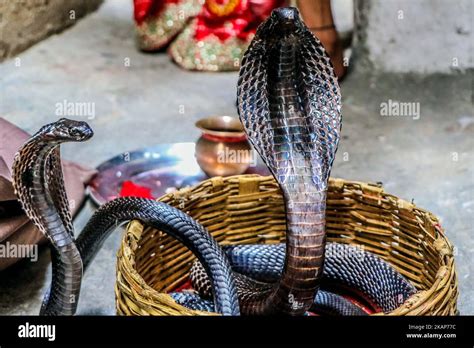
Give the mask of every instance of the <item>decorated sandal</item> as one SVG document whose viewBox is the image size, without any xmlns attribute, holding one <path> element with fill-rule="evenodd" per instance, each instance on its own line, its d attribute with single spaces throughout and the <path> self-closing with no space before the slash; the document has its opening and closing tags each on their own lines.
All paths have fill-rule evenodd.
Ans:
<svg viewBox="0 0 474 348">
<path fill-rule="evenodd" d="M 141 50 L 148 51 L 155 51 L 160 49 L 167 45 L 177 34 L 182 31 L 189 19 L 198 15 L 205 0 L 134 0 L 134 17 L 136 25 L 137 39 L 138 46 Z"/>
<path fill-rule="evenodd" d="M 206 0 L 202 10 L 196 18 L 192 20 L 184 30 L 170 46 L 169 53 L 177 64 L 186 69 L 208 71 L 231 71 L 239 69 L 242 56 L 253 37 L 259 24 L 271 13 L 272 9 L 281 5 L 284 1 L 278 0 Z"/>
</svg>

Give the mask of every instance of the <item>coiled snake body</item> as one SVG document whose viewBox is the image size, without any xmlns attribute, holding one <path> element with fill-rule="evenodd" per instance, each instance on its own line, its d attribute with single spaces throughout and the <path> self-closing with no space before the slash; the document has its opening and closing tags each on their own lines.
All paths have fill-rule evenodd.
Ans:
<svg viewBox="0 0 474 348">
<path fill-rule="evenodd" d="M 172 294 L 177 301 L 190 307 L 213 310 L 226 315 L 280 313 L 294 315 L 305 314 L 316 302 L 328 307 L 328 312 L 337 307 L 337 314 L 360 314 L 347 300 L 325 291 L 319 291 L 324 267 L 324 278 L 340 282 L 364 292 L 385 311 L 405 301 L 416 290 L 386 263 L 369 253 L 358 259 L 351 247 L 325 244 L 325 211 L 328 180 L 338 143 L 341 122 L 340 111 L 341 100 L 338 86 L 329 58 L 320 43 L 303 24 L 295 8 L 277 8 L 259 28 L 243 60 L 238 85 L 238 100 L 239 114 L 250 140 L 281 187 L 284 197 L 287 219 L 286 246 L 241 246 L 223 250 L 202 226 L 184 213 L 165 204 L 142 198 L 120 198 L 103 205 L 93 216 L 79 236 L 75 238 L 61 171 L 58 145 L 68 141 L 85 141 L 93 135 L 87 123 L 63 119 L 45 126 L 22 147 L 16 156 L 13 167 L 14 187 L 26 213 L 51 242 L 53 270 L 52 284 L 41 310 L 41 314 L 70 315 L 76 312 L 83 273 L 107 237 L 119 223 L 135 219 L 159 229 L 183 242 L 198 258 L 209 278 L 203 279 L 196 264 L 194 281 L 201 279 L 204 288 L 214 295 L 214 303 L 189 294 Z M 336 255 L 328 254 L 328 250 L 337 251 Z"/>
</svg>

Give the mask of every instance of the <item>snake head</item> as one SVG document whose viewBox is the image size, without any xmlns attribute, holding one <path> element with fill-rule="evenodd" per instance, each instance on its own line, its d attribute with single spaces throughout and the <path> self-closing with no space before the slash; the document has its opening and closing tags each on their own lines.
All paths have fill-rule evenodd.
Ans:
<svg viewBox="0 0 474 348">
<path fill-rule="evenodd" d="M 57 121 L 42 127 L 39 133 L 53 141 L 64 142 L 80 142 L 85 141 L 89 139 L 93 136 L 93 131 L 87 123 L 83 121 L 78 121 L 62 118 Z"/>
<path fill-rule="evenodd" d="M 312 184 L 320 190 L 326 190 L 331 169 L 339 141 L 341 126 L 341 98 L 339 86 L 329 57 L 321 43 L 306 26 L 301 19 L 296 8 L 276 8 L 269 17 L 260 25 L 254 38 L 242 59 L 237 90 L 239 116 L 250 141 L 280 185 L 286 185 L 288 178 L 295 181 L 296 173 L 302 181 L 312 177 Z"/>
<path fill-rule="evenodd" d="M 266 21 L 259 26 L 256 35 L 258 37 L 265 37 L 267 43 L 272 43 L 281 42 L 281 40 L 297 40 L 298 37 L 306 28 L 297 9 L 293 7 L 283 7 L 275 9 Z"/>
</svg>

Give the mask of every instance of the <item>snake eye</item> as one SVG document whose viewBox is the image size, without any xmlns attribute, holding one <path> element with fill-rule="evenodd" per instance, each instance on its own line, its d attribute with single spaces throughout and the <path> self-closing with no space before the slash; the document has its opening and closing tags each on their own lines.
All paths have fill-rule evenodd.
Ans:
<svg viewBox="0 0 474 348">
<path fill-rule="evenodd" d="M 76 137 L 81 135 L 80 131 L 76 129 L 70 129 L 69 131 L 69 135 L 73 137 Z"/>
</svg>

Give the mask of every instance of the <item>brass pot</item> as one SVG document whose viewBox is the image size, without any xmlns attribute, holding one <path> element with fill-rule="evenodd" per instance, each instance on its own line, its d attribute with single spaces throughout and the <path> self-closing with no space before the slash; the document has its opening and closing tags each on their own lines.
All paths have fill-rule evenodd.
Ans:
<svg viewBox="0 0 474 348">
<path fill-rule="evenodd" d="M 196 144 L 195 154 L 197 162 L 203 171 L 209 176 L 225 176 L 236 175 L 244 173 L 253 161 L 253 153 L 241 123 L 238 118 L 227 116 L 213 116 L 199 120 L 195 125 L 203 132 Z"/>
</svg>

